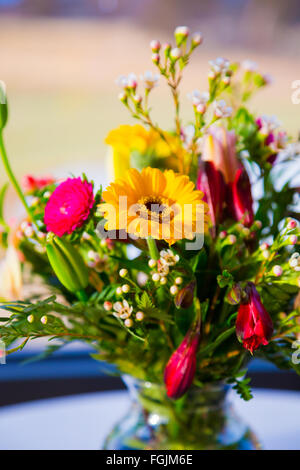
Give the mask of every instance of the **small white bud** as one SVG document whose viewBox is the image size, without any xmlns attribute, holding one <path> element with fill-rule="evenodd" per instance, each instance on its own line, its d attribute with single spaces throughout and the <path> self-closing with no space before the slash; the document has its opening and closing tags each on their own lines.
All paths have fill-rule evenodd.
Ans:
<svg viewBox="0 0 300 470">
<path fill-rule="evenodd" d="M 45 239 L 46 235 L 46 234 L 40 231 L 37 233 L 37 237 L 40 239 Z"/>
<path fill-rule="evenodd" d="M 233 244 L 232 245 L 236 243 L 237 239 L 235 235 L 232 234 L 228 236 L 228 240 L 229 244 Z"/>
<path fill-rule="evenodd" d="M 199 46 L 203 41 L 203 37 L 201 33 L 199 32 L 197 32 L 193 34 L 192 39 L 192 44 L 195 46 Z"/>
<path fill-rule="evenodd" d="M 196 108 L 196 109 L 199 114 L 203 114 L 204 113 L 206 109 L 206 105 L 202 103 L 199 103 Z"/>
<path fill-rule="evenodd" d="M 140 311 L 139 310 L 136 314 L 136 320 L 141 321 L 144 319 L 144 313 Z"/>
<path fill-rule="evenodd" d="M 136 94 L 133 96 L 133 99 L 136 104 L 140 104 L 142 101 L 142 97 L 140 95 Z"/>
<path fill-rule="evenodd" d="M 172 50 L 171 48 L 170 55 L 171 59 L 175 60 L 174 61 L 178 60 L 181 56 L 181 50 L 178 48 L 173 48 Z"/>
<path fill-rule="evenodd" d="M 128 328 L 132 327 L 133 323 L 132 319 L 129 318 L 124 321 L 124 325 Z"/>
<path fill-rule="evenodd" d="M 119 287 L 121 286 L 117 287 L 116 291 L 117 295 L 122 295 L 123 292 L 121 287 Z"/>
<path fill-rule="evenodd" d="M 83 240 L 87 240 L 87 241 L 91 239 L 91 235 L 86 232 L 83 232 L 82 237 Z M 101 239 L 100 246 L 102 241 Z"/>
<path fill-rule="evenodd" d="M 154 273 L 152 276 L 152 280 L 155 282 L 158 282 L 160 279 L 160 275 L 158 273 Z"/>
<path fill-rule="evenodd" d="M 268 259 L 270 255 L 270 252 L 267 250 L 263 250 L 262 254 L 263 258 Z"/>
<path fill-rule="evenodd" d="M 105 301 L 103 305 L 103 306 L 106 311 L 110 311 L 111 310 L 113 306 L 112 302 L 108 301 Z"/>
<path fill-rule="evenodd" d="M 157 260 L 151 259 L 150 259 L 148 263 L 148 264 L 150 268 L 154 268 L 155 267 L 157 262 L 155 261 Z"/>
<path fill-rule="evenodd" d="M 121 92 L 120 94 L 119 92 L 118 99 L 122 102 L 126 102 L 127 100 L 127 96 L 126 92 Z"/>
<path fill-rule="evenodd" d="M 122 284 L 122 292 L 127 293 L 130 291 L 130 286 L 128 284 L 124 284 L 123 286 Z"/>
<path fill-rule="evenodd" d="M 162 278 L 161 276 L 160 283 L 161 285 L 165 285 L 167 282 L 167 278 L 163 276 Z"/>
<path fill-rule="evenodd" d="M 43 325 L 46 325 L 48 321 L 48 319 L 46 315 L 42 316 L 40 320 Z"/>
<path fill-rule="evenodd" d="M 35 315 L 31 314 L 27 316 L 27 320 L 29 323 L 33 323 L 34 321 L 34 316 Z"/>
<path fill-rule="evenodd" d="M 158 52 L 160 50 L 161 46 L 160 41 L 158 40 L 152 40 L 150 43 L 150 47 L 153 53 L 154 52 Z"/>
<path fill-rule="evenodd" d="M 24 235 L 29 238 L 33 236 L 34 232 L 33 228 L 29 225 L 28 225 L 26 229 L 24 231 Z"/>
<path fill-rule="evenodd" d="M 119 273 L 120 277 L 121 277 L 123 278 L 127 276 L 128 272 L 128 270 L 124 268 L 120 269 Z"/>
<path fill-rule="evenodd" d="M 153 63 L 155 64 L 159 64 L 160 61 L 160 57 L 158 53 L 154 53 L 151 58 Z"/>
<path fill-rule="evenodd" d="M 175 280 L 175 284 L 180 285 L 181 285 L 183 281 L 182 277 L 177 277 Z"/>
<path fill-rule="evenodd" d="M 173 295 L 176 295 L 178 291 L 178 287 L 176 285 L 172 285 L 170 289 L 170 293 Z"/>
</svg>

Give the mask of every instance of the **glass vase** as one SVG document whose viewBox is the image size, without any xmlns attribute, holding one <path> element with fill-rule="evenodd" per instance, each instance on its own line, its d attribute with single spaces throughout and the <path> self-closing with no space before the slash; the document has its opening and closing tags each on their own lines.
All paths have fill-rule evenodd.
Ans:
<svg viewBox="0 0 300 470">
<path fill-rule="evenodd" d="M 111 450 L 256 450 L 260 448 L 256 438 L 247 426 L 236 415 L 227 397 L 230 387 L 220 383 L 206 385 L 201 388 L 192 387 L 180 400 L 170 400 L 166 395 L 165 386 L 161 385 L 139 381 L 129 376 L 124 376 L 123 380 L 128 388 L 131 400 L 131 405 L 127 414 L 113 429 L 104 443 L 104 449 Z"/>
</svg>

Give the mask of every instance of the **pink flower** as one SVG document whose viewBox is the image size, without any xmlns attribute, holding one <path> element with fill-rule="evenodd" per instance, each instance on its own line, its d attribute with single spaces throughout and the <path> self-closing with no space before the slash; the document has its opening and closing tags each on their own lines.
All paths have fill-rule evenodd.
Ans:
<svg viewBox="0 0 300 470">
<path fill-rule="evenodd" d="M 70 234 L 76 229 L 82 226 L 87 219 L 93 206 L 95 201 L 93 193 L 93 188 L 92 184 L 82 180 L 79 176 L 78 178 L 69 178 L 58 186 L 52 194 L 46 206 L 44 220 L 47 231 L 50 231 L 60 237 L 66 234 Z"/>
<path fill-rule="evenodd" d="M 31 193 L 37 190 L 39 190 L 45 187 L 46 186 L 54 183 L 54 178 L 51 176 L 47 176 L 40 178 L 35 178 L 34 176 L 30 175 L 25 175 L 23 178 L 22 185 L 24 189 L 27 193 Z"/>
</svg>

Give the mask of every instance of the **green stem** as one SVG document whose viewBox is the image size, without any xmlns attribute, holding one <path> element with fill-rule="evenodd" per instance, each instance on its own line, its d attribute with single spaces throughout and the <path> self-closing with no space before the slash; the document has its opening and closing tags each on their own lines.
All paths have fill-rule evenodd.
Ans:
<svg viewBox="0 0 300 470">
<path fill-rule="evenodd" d="M 86 290 L 79 290 L 81 291 L 77 291 L 76 294 L 77 298 L 84 303 L 86 303 L 88 299 L 88 297 L 85 291 Z"/>
<path fill-rule="evenodd" d="M 147 242 L 151 259 L 158 260 L 159 260 L 160 257 L 156 243 L 156 242 L 153 238 L 149 237 L 147 238 Z"/>
<path fill-rule="evenodd" d="M 35 225 L 38 230 L 39 230 L 39 228 L 36 223 L 34 219 L 33 215 L 27 203 L 24 195 L 15 177 L 10 165 L 7 155 L 3 139 L 2 132 L 0 132 L 0 155 L 4 165 L 7 174 L 19 197 L 24 206 L 25 209 L 30 219 Z"/>
</svg>

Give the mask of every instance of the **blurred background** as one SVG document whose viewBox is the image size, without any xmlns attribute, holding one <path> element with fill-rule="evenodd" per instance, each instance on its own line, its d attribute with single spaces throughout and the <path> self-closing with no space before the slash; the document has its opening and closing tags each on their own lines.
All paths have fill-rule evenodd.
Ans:
<svg viewBox="0 0 300 470">
<path fill-rule="evenodd" d="M 18 178 L 27 173 L 38 175 L 53 173 L 58 176 L 84 171 L 98 182 L 104 181 L 105 137 L 110 129 L 131 121 L 126 111 L 117 98 L 119 90 L 114 82 L 119 75 L 134 72 L 138 75 L 147 70 L 153 70 L 149 45 L 151 39 L 170 40 L 175 26 L 183 24 L 204 34 L 204 43 L 196 52 L 183 80 L 182 93 L 182 114 L 188 121 L 193 109 L 185 95 L 196 87 L 205 91 L 209 60 L 222 55 L 232 61 L 250 59 L 258 63 L 260 71 L 273 76 L 273 84 L 255 97 L 251 105 L 258 113 L 277 114 L 284 127 L 295 137 L 300 129 L 300 105 L 291 104 L 292 82 L 300 78 L 300 0 L 87 0 L 0 0 L 0 79 L 6 83 L 9 100 L 10 119 L 5 134 L 8 153 Z M 119 379 L 99 374 L 99 364 L 90 359 L 86 348 L 74 345 L 45 362 L 19 366 L 23 359 L 32 356 L 32 349 L 25 350 L 7 358 L 7 366 L 0 366 L 0 406 L 45 397 L 109 389 L 121 386 Z M 260 387 L 300 389 L 299 378 L 287 372 L 277 372 L 273 367 L 256 362 L 252 368 L 253 385 Z M 166 88 L 162 85 L 155 90 L 152 97 L 155 118 L 164 126 L 171 127 L 170 103 Z M 9 212 L 14 206 L 14 195 L 11 189 L 9 196 Z M 0 168 L 0 184 L 7 180 Z"/>
<path fill-rule="evenodd" d="M 252 104 L 252 108 L 267 114 L 277 114 L 289 133 L 295 136 L 300 127 L 299 116 L 300 107 L 291 103 L 291 82 L 300 78 L 300 1 L 293 0 L 106 0 L 0 0 L 0 79 L 6 83 L 9 99 L 10 117 L 6 132 L 7 148 L 15 170 L 19 176 L 28 173 L 41 174 L 52 171 L 61 175 L 71 171 L 75 173 L 84 168 L 87 173 L 101 181 L 101 162 L 106 154 L 104 139 L 109 129 L 130 121 L 128 114 L 117 98 L 119 91 L 114 81 L 121 74 L 135 72 L 138 76 L 146 70 L 153 70 L 149 45 L 151 39 L 171 40 L 175 25 L 183 24 L 204 34 L 204 43 L 195 53 L 183 81 L 182 92 L 182 114 L 188 119 L 193 109 L 185 95 L 194 88 L 207 89 L 208 60 L 223 56 L 231 60 L 251 59 L 257 62 L 261 71 L 273 76 L 273 85 L 257 95 Z M 171 121 L 169 95 L 162 84 L 153 94 L 152 100 L 155 116 L 161 124 L 170 127 Z M 1 168 L 0 183 L 4 179 Z"/>
</svg>

